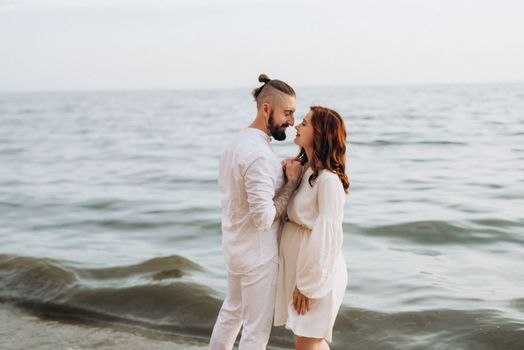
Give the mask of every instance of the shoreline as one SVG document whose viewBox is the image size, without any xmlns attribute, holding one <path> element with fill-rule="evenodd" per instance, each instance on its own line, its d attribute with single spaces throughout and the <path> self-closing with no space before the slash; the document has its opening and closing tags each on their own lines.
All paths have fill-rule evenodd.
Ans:
<svg viewBox="0 0 524 350">
<path fill-rule="evenodd" d="M 0 302 L 0 338 L 5 349 L 16 350 L 36 349 L 41 350 L 154 350 L 208 350 L 208 339 L 203 337 L 164 332 L 133 325 L 66 318 L 43 315 L 11 303 Z M 276 350 L 285 348 L 268 345 L 267 350 Z M 238 338 L 234 345 L 238 347 Z"/>
<path fill-rule="evenodd" d="M 56 350 L 60 349 L 69 350 L 89 350 L 93 349 L 136 350 L 146 349 L 157 350 L 200 350 L 207 349 L 207 339 L 190 339 L 181 335 L 169 334 L 130 326 L 98 323 L 78 320 L 67 320 L 37 315 L 10 304 L 0 303 L 0 337 L 5 348 L 12 350 L 23 349 Z"/>
</svg>

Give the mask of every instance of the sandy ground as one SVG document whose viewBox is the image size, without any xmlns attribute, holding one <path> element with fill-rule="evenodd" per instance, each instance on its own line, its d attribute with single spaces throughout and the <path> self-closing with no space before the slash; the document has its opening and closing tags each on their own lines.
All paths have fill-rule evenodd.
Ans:
<svg viewBox="0 0 524 350">
<path fill-rule="evenodd" d="M 189 350 L 202 350 L 207 348 L 206 340 L 188 340 L 171 335 L 153 333 L 149 331 L 143 331 L 130 328 L 107 326 L 95 324 L 44 319 L 27 313 L 10 305 L 0 304 L 0 350 L 24 350 L 28 349 L 49 350 L 89 350 L 94 349 L 107 350 L 161 350 L 165 349 L 176 350 L 180 349 Z"/>
</svg>

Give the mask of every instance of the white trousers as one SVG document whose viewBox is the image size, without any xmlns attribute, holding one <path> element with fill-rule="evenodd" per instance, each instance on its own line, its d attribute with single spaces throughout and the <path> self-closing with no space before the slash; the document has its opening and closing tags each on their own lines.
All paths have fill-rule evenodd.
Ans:
<svg viewBox="0 0 524 350">
<path fill-rule="evenodd" d="M 239 347 L 239 350 L 265 350 L 269 339 L 273 318 L 278 270 L 277 256 L 267 263 L 245 274 L 228 273 L 228 293 L 221 308 L 213 330 L 209 346 L 209 350 L 231 350 L 240 329 L 243 325 Z"/>
</svg>

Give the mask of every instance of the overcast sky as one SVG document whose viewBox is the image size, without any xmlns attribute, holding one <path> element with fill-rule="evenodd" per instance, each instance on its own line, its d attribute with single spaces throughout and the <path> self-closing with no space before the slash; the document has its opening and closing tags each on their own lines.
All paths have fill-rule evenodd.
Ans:
<svg viewBox="0 0 524 350">
<path fill-rule="evenodd" d="M 294 86 L 317 86 L 505 82 L 524 81 L 524 0 L 315 0 L 222 0 L 0 0 L 0 91 L 37 90 L 158 89 L 237 87 L 253 87 L 260 72 L 266 72 L 270 77 L 283 79 Z"/>
</svg>

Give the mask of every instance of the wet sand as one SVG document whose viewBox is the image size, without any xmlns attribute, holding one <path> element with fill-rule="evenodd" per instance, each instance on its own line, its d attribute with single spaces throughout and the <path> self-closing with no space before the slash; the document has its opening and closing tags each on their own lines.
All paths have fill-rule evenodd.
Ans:
<svg viewBox="0 0 524 350">
<path fill-rule="evenodd" d="M 0 329 L 1 349 L 17 350 L 28 349 L 51 350 L 89 350 L 93 349 L 130 350 L 161 350 L 165 349 L 175 350 L 179 349 L 190 350 L 198 350 L 207 349 L 207 340 L 186 339 L 172 335 L 120 326 L 87 323 L 74 321 L 55 320 L 36 316 L 10 305 L 0 303 Z"/>
</svg>

